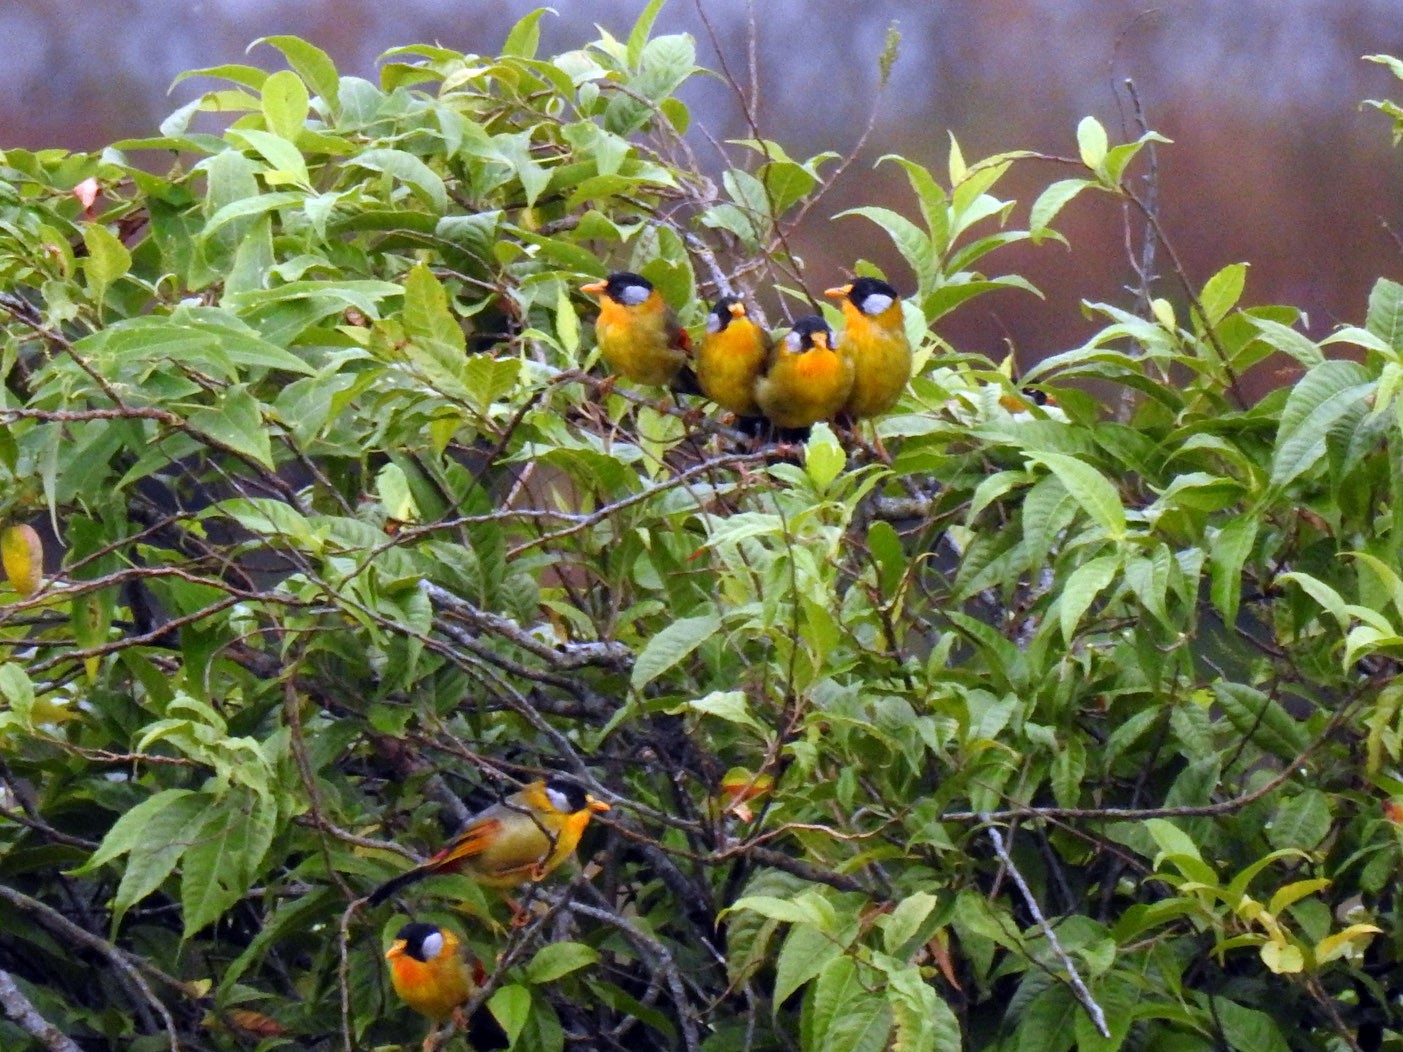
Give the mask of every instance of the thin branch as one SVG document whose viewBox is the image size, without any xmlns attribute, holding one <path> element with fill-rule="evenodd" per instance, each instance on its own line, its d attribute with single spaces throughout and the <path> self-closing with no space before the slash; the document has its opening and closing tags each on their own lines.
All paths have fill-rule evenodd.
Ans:
<svg viewBox="0 0 1403 1052">
<path fill-rule="evenodd" d="M 169 1009 L 154 992 L 143 976 L 143 972 L 188 997 L 196 996 L 187 984 L 157 968 L 139 955 L 131 954 L 74 923 L 42 902 L 0 883 L 0 898 L 35 917 L 46 927 L 68 940 L 93 950 L 108 960 L 140 993 L 145 1000 L 159 1015 L 166 1028 L 171 1052 L 180 1052 L 177 1024 Z"/>
<path fill-rule="evenodd" d="M 7 1016 L 52 1052 L 81 1052 L 78 1046 L 55 1026 L 42 1016 L 20 989 L 8 972 L 0 970 L 0 1005 Z"/>
<path fill-rule="evenodd" d="M 1027 907 L 1048 941 L 1049 946 L 1067 971 L 1069 982 L 1077 998 L 1086 1010 L 1101 1037 L 1109 1038 L 1111 1034 L 1106 1024 L 1104 1012 L 1085 985 L 1074 963 L 1060 943 L 1053 929 L 1044 916 L 1036 900 L 1021 873 L 1009 855 L 998 827 L 985 814 L 984 819 L 988 824 L 986 832 L 997 855 L 1018 888 Z"/>
</svg>

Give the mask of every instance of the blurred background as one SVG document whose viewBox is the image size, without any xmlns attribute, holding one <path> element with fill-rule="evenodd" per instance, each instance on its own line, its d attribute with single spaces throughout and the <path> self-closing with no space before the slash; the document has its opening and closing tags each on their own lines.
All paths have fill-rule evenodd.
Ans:
<svg viewBox="0 0 1403 1052">
<path fill-rule="evenodd" d="M 1162 222 L 1196 285 L 1230 262 L 1251 262 L 1245 304 L 1290 303 L 1309 311 L 1310 332 L 1319 338 L 1340 322 L 1362 323 L 1369 288 L 1379 275 L 1403 280 L 1403 150 L 1391 147 L 1389 120 L 1359 103 L 1365 98 L 1403 98 L 1403 86 L 1364 53 L 1403 54 L 1403 13 L 1398 0 L 902 0 L 870 5 L 842 0 L 764 0 L 756 3 L 763 131 L 799 156 L 829 148 L 846 153 L 857 142 L 875 102 L 877 120 L 863 155 L 810 219 L 796 242 L 819 289 L 839 279 L 857 254 L 882 264 L 899 288 L 912 282 L 880 232 L 864 219 L 826 219 L 854 203 L 874 203 L 914 211 L 904 178 L 894 166 L 870 167 L 875 158 L 894 150 L 943 171 L 952 131 L 969 161 L 1015 147 L 1075 156 L 1075 125 L 1087 113 L 1099 117 L 1115 141 L 1138 134 L 1123 82 L 1133 78 L 1149 125 L 1175 142 L 1158 150 Z M 12 41 L 0 70 L 0 147 L 92 149 L 124 136 L 151 135 L 162 117 L 215 82 L 195 78 L 167 91 L 180 71 L 238 61 L 279 68 L 281 56 L 266 46 L 244 53 L 255 37 L 285 33 L 303 36 L 329 52 L 342 72 L 375 78 L 376 56 L 397 44 L 435 43 L 470 52 L 496 53 L 509 26 L 537 5 L 521 0 L 122 0 L 77 6 L 52 0 L 5 0 L 0 7 L 0 39 Z M 959 349 L 1030 362 L 1078 344 L 1096 327 L 1076 309 L 1081 300 L 1133 303 L 1123 217 L 1111 199 L 1092 195 L 1076 200 L 1057 224 L 1073 245 L 1014 246 L 984 258 L 989 272 L 1023 272 L 1048 295 L 1045 302 L 1012 290 L 977 299 L 940 325 Z M 718 69 L 717 41 L 728 66 L 745 77 L 747 0 L 671 0 L 654 30 L 694 34 L 701 64 Z M 543 21 L 543 56 L 594 40 L 596 23 L 623 37 L 644 5 L 641 0 L 564 1 Z M 730 90 L 719 80 L 698 77 L 681 95 L 717 140 L 748 134 Z M 1022 226 L 1039 187 L 1071 173 L 1054 165 L 1026 164 L 995 189 L 1021 201 L 1013 221 Z M 903 37 L 887 90 L 877 96 L 877 58 L 892 21 Z M 705 162 L 717 160 L 699 135 L 695 142 Z M 1179 301 L 1173 285 L 1164 279 L 1156 291 Z"/>
</svg>

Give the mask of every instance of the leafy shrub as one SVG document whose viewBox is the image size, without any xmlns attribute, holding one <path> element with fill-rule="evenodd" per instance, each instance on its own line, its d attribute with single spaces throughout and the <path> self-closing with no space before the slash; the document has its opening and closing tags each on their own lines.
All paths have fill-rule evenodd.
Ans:
<svg viewBox="0 0 1403 1052">
<path fill-rule="evenodd" d="M 787 240 L 852 158 L 794 158 L 756 132 L 715 180 L 693 160 L 679 88 L 700 71 L 688 36 L 653 34 L 654 2 L 628 36 L 538 59 L 538 11 L 518 24 L 497 57 L 410 46 L 388 54 L 378 84 L 343 74 L 304 40 L 268 38 L 290 69 L 224 66 L 191 74 L 222 80 L 146 138 L 93 155 L 7 150 L 0 165 L 0 310 L 4 310 L 0 512 L 11 525 L 5 559 L 15 585 L 0 613 L 0 991 L 97 1049 L 373 1048 L 418 1039 L 422 1026 L 387 996 L 382 940 L 403 920 L 357 901 L 513 782 L 546 769 L 570 772 L 616 808 L 581 847 L 589 868 L 537 888 L 538 919 L 509 932 L 497 903 L 459 877 L 415 889 L 422 916 L 458 924 L 494 971 L 488 1004 L 519 1048 L 1089 1049 L 1364 1047 L 1391 1029 L 1400 737 L 1399 394 L 1403 384 L 1403 286 L 1380 280 L 1364 323 L 1312 342 L 1291 306 L 1241 307 L 1245 265 L 1127 306 L 1090 304 L 1103 329 L 1020 379 L 940 340 L 937 321 L 975 295 L 1028 282 L 975 269 L 1005 243 L 1060 239 L 1051 223 L 1077 193 L 1109 195 L 1159 239 L 1158 219 L 1126 174 L 1158 135 L 1112 146 L 1097 121 L 1082 122 L 1076 159 L 1012 153 L 967 164 L 953 143 L 944 175 L 899 156 L 915 201 L 855 210 L 887 233 L 917 278 L 906 312 L 918 369 L 904 402 L 869 435 L 819 426 L 799 453 L 745 444 L 723 421 L 650 391 L 599 387 L 579 284 L 617 267 L 642 271 L 693 326 L 719 291 L 783 285 L 786 309 L 807 296 Z M 1012 165 L 1049 163 L 1066 173 L 1033 201 L 1025 230 L 993 190 Z M 1252 406 L 1240 377 L 1275 355 L 1295 362 L 1299 378 Z M 6 1049 L 54 1042 L 24 1016 L 0 1025 Z M 234 116 L 220 133 L 198 130 L 206 113 Z"/>
</svg>

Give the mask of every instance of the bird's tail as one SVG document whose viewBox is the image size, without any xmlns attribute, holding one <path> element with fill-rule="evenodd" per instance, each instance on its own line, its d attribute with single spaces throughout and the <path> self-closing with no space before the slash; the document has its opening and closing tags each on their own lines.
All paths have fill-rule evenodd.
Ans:
<svg viewBox="0 0 1403 1052">
<path fill-rule="evenodd" d="M 420 866 L 409 870 L 393 878 L 379 886 L 369 895 L 368 902 L 371 907 L 378 905 L 403 888 L 427 876 L 433 872 L 433 868 L 428 866 Z"/>
</svg>

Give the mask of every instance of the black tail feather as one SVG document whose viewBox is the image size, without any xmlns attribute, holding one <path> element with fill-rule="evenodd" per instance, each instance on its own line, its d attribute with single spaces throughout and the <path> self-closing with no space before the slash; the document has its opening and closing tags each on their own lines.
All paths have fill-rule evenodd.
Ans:
<svg viewBox="0 0 1403 1052">
<path fill-rule="evenodd" d="M 373 907 L 378 905 L 403 888 L 421 879 L 429 874 L 431 870 L 424 867 L 416 867 L 401 874 L 380 885 L 368 896 L 368 904 Z"/>
</svg>

